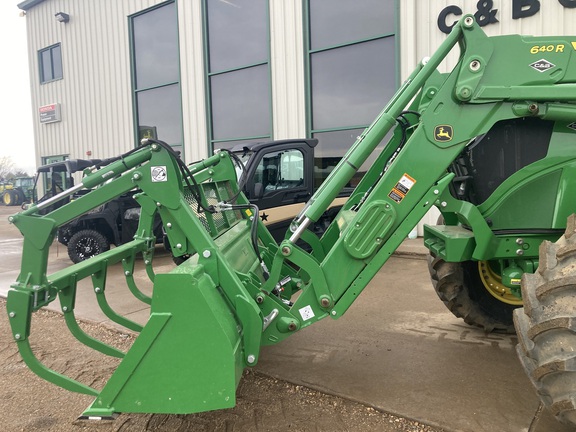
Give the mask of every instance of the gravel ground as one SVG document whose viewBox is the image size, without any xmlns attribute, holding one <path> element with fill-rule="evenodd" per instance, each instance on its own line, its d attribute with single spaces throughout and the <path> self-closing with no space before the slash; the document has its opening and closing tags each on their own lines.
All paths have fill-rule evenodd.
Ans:
<svg viewBox="0 0 576 432">
<path fill-rule="evenodd" d="M 349 400 L 324 394 L 314 390 L 275 379 L 251 370 L 246 371 L 237 391 L 237 406 L 232 409 L 190 415 L 122 414 L 115 421 L 97 422 L 75 420 L 92 401 L 91 397 L 66 391 L 39 378 L 28 369 L 21 359 L 10 333 L 4 300 L 0 299 L 0 421 L 4 431 L 96 431 L 100 432 L 157 431 L 161 432 L 206 431 L 246 432 L 283 431 L 383 431 L 442 432 L 439 428 L 391 415 Z M 118 360 L 98 353 L 76 342 L 67 330 L 60 314 L 42 310 L 33 315 L 31 344 L 35 353 L 47 366 L 96 388 L 101 388 L 117 365 Z M 80 324 L 86 332 L 122 350 L 128 350 L 134 337 L 100 325 L 83 322 Z"/>
</svg>

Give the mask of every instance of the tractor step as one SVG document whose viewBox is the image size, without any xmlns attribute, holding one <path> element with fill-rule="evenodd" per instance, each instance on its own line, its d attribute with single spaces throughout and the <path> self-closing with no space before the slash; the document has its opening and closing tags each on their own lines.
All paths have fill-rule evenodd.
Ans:
<svg viewBox="0 0 576 432">
<path fill-rule="evenodd" d="M 447 262 L 459 262 L 471 260 L 476 245 L 474 235 L 472 231 L 461 226 L 454 226 L 438 225 L 434 226 L 424 225 L 424 245 L 429 249 L 431 253 Z"/>
</svg>

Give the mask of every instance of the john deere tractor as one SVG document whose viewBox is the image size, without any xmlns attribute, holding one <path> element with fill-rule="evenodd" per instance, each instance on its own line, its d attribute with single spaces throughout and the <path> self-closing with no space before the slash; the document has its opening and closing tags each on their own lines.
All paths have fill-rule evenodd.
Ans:
<svg viewBox="0 0 576 432">
<path fill-rule="evenodd" d="M 71 391 L 92 395 L 95 399 L 82 416 L 92 419 L 112 418 L 118 412 L 190 413 L 234 407 L 236 390 L 244 369 L 258 363 L 261 346 L 277 343 L 324 318 L 340 318 L 424 215 L 434 206 L 442 212 L 444 225 L 426 228 L 425 241 L 431 253 L 431 269 L 437 291 L 449 308 L 472 324 L 509 331 L 512 308 L 520 341 L 518 354 L 544 402 L 561 421 L 576 424 L 576 234 L 576 200 L 576 37 L 487 37 L 469 14 L 460 20 L 433 56 L 418 66 L 371 125 L 361 135 L 291 223 L 284 239 L 277 243 L 258 216 L 260 211 L 238 188 L 235 166 L 229 152 L 221 152 L 187 167 L 164 142 L 151 139 L 106 165 L 92 168 L 79 184 L 10 218 L 24 235 L 22 269 L 8 296 L 7 307 L 14 339 L 26 364 L 40 376 Z M 56 273 L 47 273 L 48 251 L 58 227 L 136 186 L 141 191 L 135 197 L 142 209 L 135 239 Z M 101 391 L 45 366 L 35 356 L 29 341 L 32 313 L 58 298 L 69 330 L 84 344 L 122 360 Z M 110 318 L 140 333 L 129 351 L 123 353 L 83 333 L 74 316 L 76 290 L 83 278 L 92 286 L 99 305 Z M 130 291 L 151 310 L 144 328 L 113 312 L 106 301 L 106 272 L 120 262 Z M 371 154 L 376 159 L 320 239 L 311 229 Z M 191 257 L 173 269 L 153 269 L 154 218 L 160 216 L 174 255 Z M 151 298 L 136 288 L 132 271 L 136 255 L 141 255 L 154 286 Z M 440 73 L 437 68 L 455 46 L 460 50 L 459 60 L 450 73 Z M 91 191 L 43 215 L 50 206 L 82 190 Z"/>
<path fill-rule="evenodd" d="M 34 180 L 32 177 L 17 177 L 7 182 L 0 183 L 0 198 L 2 203 L 7 206 L 15 206 L 24 204 L 30 202 L 32 199 L 32 195 Z"/>
</svg>

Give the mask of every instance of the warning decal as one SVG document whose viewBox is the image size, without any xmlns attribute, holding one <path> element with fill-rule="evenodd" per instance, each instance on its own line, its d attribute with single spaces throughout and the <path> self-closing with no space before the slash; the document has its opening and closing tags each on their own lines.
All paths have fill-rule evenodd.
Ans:
<svg viewBox="0 0 576 432">
<path fill-rule="evenodd" d="M 167 177 L 167 173 L 166 166 L 152 166 L 151 169 L 151 176 L 152 182 L 164 182 L 168 181 Z"/>
<path fill-rule="evenodd" d="M 398 203 L 400 203 L 404 197 L 405 195 L 403 194 L 399 191 L 395 189 L 393 189 L 389 194 L 388 196 L 392 199 Z"/>
<path fill-rule="evenodd" d="M 315 315 L 310 305 L 309 305 L 299 309 L 299 312 L 301 316 L 303 321 L 305 321 L 314 318 Z"/>
<path fill-rule="evenodd" d="M 398 203 L 400 203 L 417 181 L 405 173 L 401 178 L 396 185 L 388 195 L 391 199 Z"/>
</svg>

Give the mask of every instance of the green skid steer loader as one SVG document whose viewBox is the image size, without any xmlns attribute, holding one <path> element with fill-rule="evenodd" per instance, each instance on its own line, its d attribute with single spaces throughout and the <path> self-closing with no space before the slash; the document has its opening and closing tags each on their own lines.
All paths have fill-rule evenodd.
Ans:
<svg viewBox="0 0 576 432">
<path fill-rule="evenodd" d="M 13 337 L 26 364 L 40 376 L 67 389 L 96 397 L 83 418 L 107 419 L 120 412 L 159 413 L 190 413 L 234 407 L 236 390 L 244 369 L 257 364 L 261 346 L 277 343 L 324 318 L 339 319 L 428 210 L 436 205 L 446 224 L 426 229 L 425 242 L 431 252 L 431 269 L 438 293 L 454 312 L 487 329 L 508 329 L 513 307 L 516 326 L 519 336 L 518 355 L 544 402 L 564 422 L 576 424 L 576 307 L 576 221 L 570 215 L 576 211 L 576 37 L 487 37 L 471 16 L 464 16 L 432 57 L 419 65 L 376 119 L 362 134 L 293 221 L 284 240 L 277 243 L 260 220 L 257 209 L 239 190 L 231 154 L 223 151 L 187 168 L 165 143 L 150 139 L 106 166 L 91 171 L 79 184 L 10 218 L 24 236 L 22 269 L 8 296 L 7 306 Z M 142 208 L 137 236 L 129 242 L 53 274 L 47 272 L 48 250 L 60 225 L 135 187 L 142 191 L 135 196 Z M 29 342 L 33 312 L 58 298 L 68 329 L 84 344 L 122 360 L 102 389 L 96 389 L 46 367 L 36 358 Z M 110 318 L 140 333 L 129 350 L 123 353 L 85 334 L 73 316 L 77 286 L 84 278 L 91 282 L 98 303 Z M 151 309 L 147 323 L 142 327 L 113 312 L 106 300 L 107 268 L 119 262 L 125 271 L 128 289 Z M 309 230 L 391 130 L 392 136 L 321 239 Z M 153 221 L 159 213 L 174 254 L 191 257 L 169 272 L 155 273 L 153 266 Z M 136 287 L 132 271 L 137 254 L 142 256 L 154 287 L 150 298 Z M 450 73 L 439 73 L 437 68 L 455 46 L 460 50 L 459 62 Z M 44 215 L 41 210 L 85 188 L 94 190 Z"/>
</svg>

